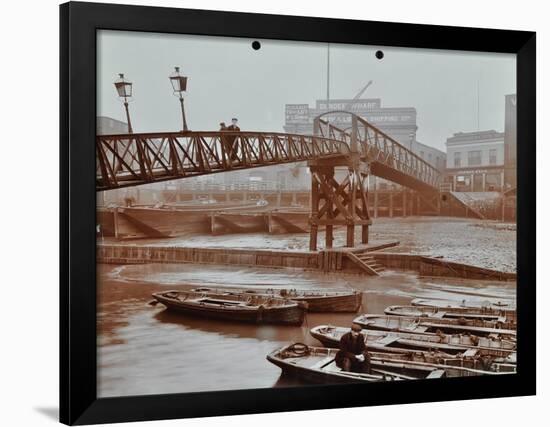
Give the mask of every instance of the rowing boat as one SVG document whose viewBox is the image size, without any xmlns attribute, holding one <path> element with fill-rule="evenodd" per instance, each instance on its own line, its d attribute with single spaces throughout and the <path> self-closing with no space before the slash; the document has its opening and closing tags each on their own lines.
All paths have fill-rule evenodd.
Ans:
<svg viewBox="0 0 550 427">
<path fill-rule="evenodd" d="M 371 382 L 400 379 L 398 375 L 385 375 L 378 373 L 374 373 L 368 374 L 364 373 L 346 372 L 337 367 L 335 361 L 337 350 L 326 348 L 308 346 L 300 343 L 294 343 L 278 349 L 267 355 L 267 360 L 277 366 L 280 367 L 284 375 L 300 378 L 306 382 L 324 384 L 357 383 L 355 382 Z"/>
<path fill-rule="evenodd" d="M 258 323 L 302 325 L 305 314 L 305 307 L 297 302 L 271 296 L 253 295 L 242 293 L 222 294 L 179 290 L 171 290 L 151 294 L 157 303 L 161 303 L 169 309 L 186 314 L 224 320 Z"/>
<path fill-rule="evenodd" d="M 456 319 L 458 318 L 471 319 L 490 320 L 503 323 L 508 322 L 515 322 L 515 315 L 512 320 L 508 318 L 507 314 L 504 310 L 487 307 L 481 307 L 477 308 L 471 307 L 442 307 L 420 306 L 411 305 L 407 306 L 394 305 L 387 307 L 384 311 L 385 314 L 390 315 L 417 317 L 447 318 Z"/>
<path fill-rule="evenodd" d="M 508 323 L 475 319 L 448 319 L 419 317 L 397 316 L 392 316 L 372 314 L 365 314 L 354 319 L 354 322 L 369 330 L 378 330 L 424 334 L 429 333 L 433 334 L 440 333 L 448 334 L 467 333 L 478 336 L 483 336 L 506 337 L 510 339 L 515 339 L 516 335 L 515 327 L 512 329 Z"/>
<path fill-rule="evenodd" d="M 494 363 L 516 364 L 516 343 L 509 340 L 468 335 L 420 334 L 372 330 L 363 330 L 362 333 L 365 339 L 368 350 L 382 352 L 407 353 L 411 351 L 438 352 L 446 356 L 470 357 L 474 358 L 487 356 L 493 358 Z M 311 329 L 309 333 L 327 347 L 338 348 L 341 337 L 348 332 L 349 328 L 326 325 L 320 325 Z"/>
<path fill-rule="evenodd" d="M 351 289 L 320 290 L 312 289 L 271 289 L 250 289 L 218 288 L 200 287 L 192 290 L 197 292 L 234 293 L 242 293 L 273 297 L 283 298 L 307 304 L 307 310 L 310 312 L 357 312 L 361 306 L 362 300 L 362 292 Z"/>
<path fill-rule="evenodd" d="M 452 309 L 458 312 L 461 310 L 468 311 L 468 309 L 477 309 L 494 310 L 498 312 L 504 313 L 506 318 L 511 321 L 517 321 L 516 307 L 514 303 L 499 301 L 495 302 L 468 300 L 463 300 L 460 302 L 450 300 L 426 299 L 417 298 L 411 301 L 411 306 L 432 307 L 444 309 Z"/>
<path fill-rule="evenodd" d="M 413 352 L 405 354 L 400 354 L 369 352 L 371 369 L 370 373 L 343 372 L 336 364 L 335 359 L 337 350 L 329 348 L 308 346 L 300 343 L 294 343 L 278 349 L 267 355 L 267 360 L 282 369 L 283 374 L 296 377 L 308 382 L 327 384 L 404 380 L 485 375 L 495 375 L 501 373 L 452 365 L 458 361 L 452 359 L 440 358 L 425 361 L 424 357 Z"/>
</svg>

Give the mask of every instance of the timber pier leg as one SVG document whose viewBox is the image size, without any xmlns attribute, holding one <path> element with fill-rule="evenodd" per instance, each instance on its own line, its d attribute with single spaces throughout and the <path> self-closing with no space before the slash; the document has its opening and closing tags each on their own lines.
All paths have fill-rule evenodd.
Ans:
<svg viewBox="0 0 550 427">
<path fill-rule="evenodd" d="M 319 184 L 317 180 L 312 173 L 311 188 L 311 206 L 310 229 L 310 242 L 309 247 L 310 251 L 317 251 L 317 241 L 319 213 Z"/>
<path fill-rule="evenodd" d="M 310 161 L 309 165 L 312 179 L 311 196 L 310 241 L 310 250 L 314 252 L 317 248 L 317 238 L 319 226 L 325 226 L 325 248 L 332 248 L 334 239 L 334 226 L 346 226 L 346 247 L 355 247 L 355 226 L 361 225 L 361 243 L 368 243 L 368 228 L 371 223 L 368 207 L 368 166 L 362 163 L 357 159 L 350 159 Z M 335 166 L 347 166 L 348 172 L 343 179 L 337 179 L 335 175 Z"/>
<path fill-rule="evenodd" d="M 369 242 L 369 226 L 367 225 L 362 225 L 362 244 L 368 244 Z"/>
<path fill-rule="evenodd" d="M 115 208 L 113 212 L 114 230 L 115 239 L 119 240 L 119 234 L 118 215 L 118 208 Z"/>
<path fill-rule="evenodd" d="M 378 193 L 377 182 L 377 178 L 375 175 L 374 180 L 374 211 L 373 215 L 375 219 L 376 218 L 378 217 Z"/>
<path fill-rule="evenodd" d="M 354 247 L 354 234 L 355 228 L 353 224 L 347 226 L 347 233 L 346 246 L 349 247 Z"/>
<path fill-rule="evenodd" d="M 215 214 L 212 214 L 211 217 L 211 234 L 214 235 L 215 235 L 216 229 L 216 219 Z"/>
<path fill-rule="evenodd" d="M 325 248 L 332 248 L 333 246 L 333 226 L 331 225 L 326 225 L 325 234 L 326 241 L 325 246 Z"/>
</svg>

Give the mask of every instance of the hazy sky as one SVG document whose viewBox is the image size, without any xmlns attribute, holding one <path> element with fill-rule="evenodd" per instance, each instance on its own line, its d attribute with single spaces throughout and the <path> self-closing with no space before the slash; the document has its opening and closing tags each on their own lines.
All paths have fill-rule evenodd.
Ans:
<svg viewBox="0 0 550 427">
<path fill-rule="evenodd" d="M 230 122 L 231 117 L 237 116 L 242 130 L 283 131 L 285 103 L 307 103 L 314 107 L 315 100 L 327 98 L 327 44 L 263 40 L 261 49 L 256 51 L 251 48 L 251 39 L 230 38 L 110 31 L 99 31 L 98 36 L 98 114 L 125 120 L 123 107 L 117 96 L 113 83 L 121 71 L 134 85 L 134 100 L 129 106 L 134 132 L 182 130 L 178 98 L 173 96 L 168 76 L 176 65 L 189 77 L 185 101 L 187 122 L 191 130 L 217 130 L 220 121 Z M 330 99 L 351 98 L 370 80 L 374 81 L 361 98 L 381 98 L 383 107 L 415 107 L 417 111 L 417 140 L 444 150 L 446 138 L 459 131 L 474 131 L 478 129 L 477 90 L 479 81 L 479 130 L 492 129 L 504 131 L 504 95 L 515 92 L 515 55 L 444 51 L 330 44 Z M 385 52 L 385 59 L 377 60 L 374 54 L 379 48 Z"/>
</svg>

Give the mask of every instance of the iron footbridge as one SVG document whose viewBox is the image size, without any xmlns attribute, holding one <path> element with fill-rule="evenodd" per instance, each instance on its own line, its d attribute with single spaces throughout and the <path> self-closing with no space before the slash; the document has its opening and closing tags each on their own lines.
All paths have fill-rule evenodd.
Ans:
<svg viewBox="0 0 550 427">
<path fill-rule="evenodd" d="M 363 119 L 350 112 L 352 129 L 340 129 L 321 117 L 337 112 L 328 112 L 316 118 L 314 125 L 314 135 L 268 132 L 195 131 L 98 135 L 96 139 L 96 191 L 101 191 L 223 172 L 305 161 L 328 161 L 354 157 L 368 165 L 370 173 L 419 191 L 437 191 L 440 178 L 439 171 L 414 153 Z"/>
</svg>

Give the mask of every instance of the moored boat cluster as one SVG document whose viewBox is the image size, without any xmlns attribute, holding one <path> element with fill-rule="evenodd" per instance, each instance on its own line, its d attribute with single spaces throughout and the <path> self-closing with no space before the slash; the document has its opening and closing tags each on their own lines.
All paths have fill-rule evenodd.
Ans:
<svg viewBox="0 0 550 427">
<path fill-rule="evenodd" d="M 267 356 L 268 360 L 282 369 L 283 373 L 299 377 L 309 382 L 323 383 L 362 382 L 472 376 L 477 375 L 496 375 L 516 372 L 516 313 L 514 307 L 470 304 L 456 304 L 439 300 L 412 300 L 410 306 L 391 306 L 386 308 L 384 315 L 372 314 L 359 315 L 353 322 L 363 328 L 361 332 L 369 359 L 369 368 L 367 372 L 355 372 L 343 369 L 337 365 L 337 356 L 342 337 L 351 330 L 347 327 L 320 325 L 313 327 L 309 333 L 325 347 L 308 346 L 301 343 L 290 344 L 274 351 Z"/>
<path fill-rule="evenodd" d="M 307 382 L 326 383 L 386 381 L 481 375 L 496 375 L 516 372 L 516 307 L 503 304 L 483 304 L 472 302 L 454 303 L 442 300 L 414 299 L 406 306 L 388 306 L 382 314 L 359 314 L 352 322 L 360 327 L 369 369 L 359 372 L 342 369 L 337 362 L 341 339 L 350 331 L 349 326 L 317 325 L 310 330 L 310 335 L 323 345 L 311 346 L 300 343 L 290 343 L 268 354 L 267 360 L 281 368 L 284 374 L 296 376 Z M 154 293 L 154 304 L 161 303 L 169 309 L 189 315 L 259 324 L 302 325 L 307 312 L 356 312 L 361 308 L 362 293 L 355 290 L 242 289 L 201 287 L 187 290 L 173 290 Z"/>
</svg>

